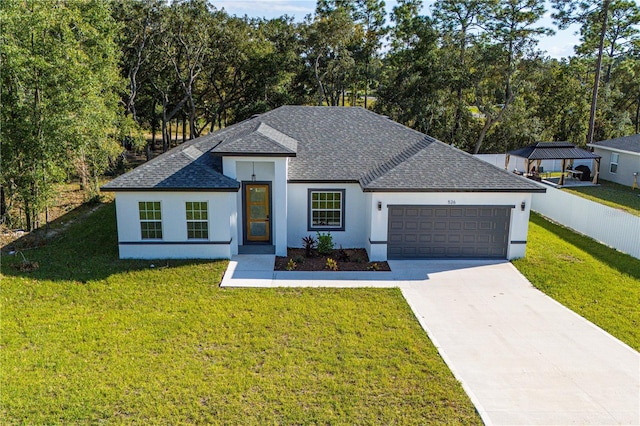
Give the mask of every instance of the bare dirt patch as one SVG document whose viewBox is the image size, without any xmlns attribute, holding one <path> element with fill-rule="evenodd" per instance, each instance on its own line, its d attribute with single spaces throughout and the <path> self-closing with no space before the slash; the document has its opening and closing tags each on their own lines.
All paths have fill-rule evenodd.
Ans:
<svg viewBox="0 0 640 426">
<path fill-rule="evenodd" d="M 305 250 L 301 248 L 288 248 L 287 253 L 287 257 L 276 257 L 274 270 L 279 271 L 293 270 L 298 271 L 329 271 L 333 270 L 327 264 L 328 259 L 333 259 L 338 271 L 390 271 L 387 261 L 370 262 L 366 250 L 361 248 L 353 249 L 335 249 L 331 255 L 319 255 L 317 250 L 312 250 L 311 257 L 305 257 Z"/>
</svg>

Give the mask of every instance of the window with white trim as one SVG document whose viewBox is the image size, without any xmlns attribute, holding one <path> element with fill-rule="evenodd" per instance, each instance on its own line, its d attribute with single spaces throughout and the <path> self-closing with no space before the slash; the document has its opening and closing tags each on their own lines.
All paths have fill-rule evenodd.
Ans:
<svg viewBox="0 0 640 426">
<path fill-rule="evenodd" d="M 610 162 L 610 173 L 615 174 L 617 173 L 618 164 L 619 158 L 619 154 L 617 153 L 611 153 Z"/>
<path fill-rule="evenodd" d="M 186 202 L 187 239 L 208 239 L 208 202 Z"/>
<path fill-rule="evenodd" d="M 308 230 L 344 230 L 344 204 L 345 190 L 323 190 L 309 189 L 308 193 L 309 205 Z"/>
<path fill-rule="evenodd" d="M 161 203 L 158 201 L 143 201 L 139 203 L 139 215 L 141 231 L 141 237 L 143 240 L 150 239 L 162 239 L 162 226 Z"/>
</svg>

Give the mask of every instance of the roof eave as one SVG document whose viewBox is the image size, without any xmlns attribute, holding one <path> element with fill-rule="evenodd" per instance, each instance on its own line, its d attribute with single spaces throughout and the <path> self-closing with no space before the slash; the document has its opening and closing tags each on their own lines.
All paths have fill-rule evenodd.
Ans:
<svg viewBox="0 0 640 426">
<path fill-rule="evenodd" d="M 264 153 L 252 152 L 254 153 L 248 152 L 211 152 L 212 155 L 222 157 L 226 156 L 241 157 L 296 157 L 296 153 Z"/>
<path fill-rule="evenodd" d="M 489 189 L 485 188 L 463 188 L 465 189 L 459 188 L 363 188 L 363 192 L 387 192 L 385 193 L 399 192 L 403 193 L 410 192 L 420 192 L 427 193 L 425 192 L 440 193 L 462 192 L 485 193 L 546 193 L 546 188 L 532 188 L 528 189 L 514 188 L 498 188 L 500 189 L 492 188 Z"/>
<path fill-rule="evenodd" d="M 295 184 L 358 184 L 359 182 L 358 180 L 340 179 L 288 179 L 286 183 Z"/>
<path fill-rule="evenodd" d="M 99 188 L 103 192 L 239 192 L 240 187 L 207 188 L 197 187 L 138 187 L 114 188 L 104 187 Z"/>
<path fill-rule="evenodd" d="M 602 145 L 588 144 L 588 146 L 590 146 L 594 148 L 597 148 L 621 153 L 633 155 L 640 156 L 640 152 L 629 151 L 627 150 L 611 147 L 606 146 Z M 599 158 L 603 158 L 600 155 Z"/>
</svg>

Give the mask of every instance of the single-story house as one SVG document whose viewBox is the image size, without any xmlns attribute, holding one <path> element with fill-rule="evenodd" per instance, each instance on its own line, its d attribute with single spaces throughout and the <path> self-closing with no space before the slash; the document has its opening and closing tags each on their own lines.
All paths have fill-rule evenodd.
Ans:
<svg viewBox="0 0 640 426">
<path fill-rule="evenodd" d="M 631 186 L 640 184 L 640 134 L 634 135 L 596 142 L 588 145 L 594 152 L 602 157 L 603 161 L 603 165 L 600 174 L 601 178 L 610 181 L 624 185 Z"/>
<path fill-rule="evenodd" d="M 430 137 L 363 108 L 284 106 L 215 132 L 184 143 L 104 185 L 102 190 L 115 192 L 120 258 L 225 258 L 242 253 L 273 253 L 286 257 L 287 247 L 302 247 L 302 237 L 330 232 L 337 247 L 366 249 L 372 261 L 405 258 L 519 258 L 525 254 L 532 193 L 546 191 L 537 184 L 487 163 Z"/>
</svg>

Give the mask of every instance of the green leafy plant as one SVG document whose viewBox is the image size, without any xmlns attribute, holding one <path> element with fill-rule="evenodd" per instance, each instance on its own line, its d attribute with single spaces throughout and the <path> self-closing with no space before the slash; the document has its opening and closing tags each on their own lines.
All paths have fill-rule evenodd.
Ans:
<svg viewBox="0 0 640 426">
<path fill-rule="evenodd" d="M 299 264 L 303 264 L 305 262 L 305 258 L 302 256 L 297 256 L 293 258 L 294 261 Z"/>
<path fill-rule="evenodd" d="M 331 258 L 328 258 L 326 262 L 326 268 L 331 270 L 336 271 L 338 270 L 338 266 L 337 261 Z"/>
<path fill-rule="evenodd" d="M 287 262 L 286 270 L 289 271 L 295 270 L 297 268 L 297 264 L 293 259 L 289 259 L 288 264 Z"/>
<path fill-rule="evenodd" d="M 310 257 L 311 256 L 311 252 L 315 247 L 317 243 L 317 240 L 310 235 L 306 237 L 301 238 L 304 244 L 305 251 L 305 255 L 306 257 Z"/>
<path fill-rule="evenodd" d="M 380 269 L 380 265 L 379 267 L 378 263 L 374 262 L 369 265 L 367 269 L 373 271 L 379 271 Z"/>
<path fill-rule="evenodd" d="M 318 240 L 317 246 L 318 252 L 322 255 L 327 255 L 331 254 L 334 249 L 335 245 L 331 236 L 330 232 L 324 233 L 317 232 L 317 242 Z"/>
</svg>

